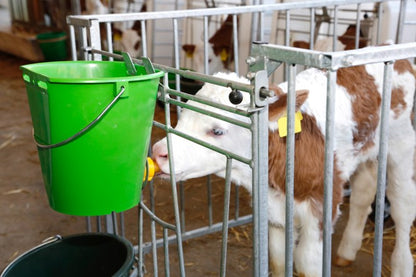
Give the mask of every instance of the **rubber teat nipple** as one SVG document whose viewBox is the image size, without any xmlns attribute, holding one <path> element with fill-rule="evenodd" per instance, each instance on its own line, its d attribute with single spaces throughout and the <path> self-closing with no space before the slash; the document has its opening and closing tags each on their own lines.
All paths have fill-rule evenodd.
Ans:
<svg viewBox="0 0 416 277">
<path fill-rule="evenodd" d="M 147 159 L 147 167 L 146 167 L 145 168 L 143 180 L 144 182 L 147 174 L 147 169 L 148 167 L 149 171 L 148 177 L 147 181 L 151 181 L 156 173 L 160 171 L 158 164 L 149 157 Z"/>
</svg>

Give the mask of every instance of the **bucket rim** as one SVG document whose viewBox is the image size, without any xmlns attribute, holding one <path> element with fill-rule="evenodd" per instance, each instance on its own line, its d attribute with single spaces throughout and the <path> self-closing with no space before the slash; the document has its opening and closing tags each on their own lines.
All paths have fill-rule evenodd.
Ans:
<svg viewBox="0 0 416 277">
<path fill-rule="evenodd" d="M 154 73 L 148 73 L 141 75 L 128 75 L 127 70 L 125 76 L 109 77 L 82 78 L 72 78 L 64 77 L 48 76 L 48 74 L 40 73 L 35 70 L 37 69 L 49 66 L 63 66 L 71 64 L 96 64 L 96 65 L 113 63 L 126 65 L 125 63 L 120 61 L 52 61 L 46 62 L 34 63 L 20 66 L 20 69 L 25 73 L 29 73 L 34 74 L 38 76 L 42 76 L 43 80 L 52 83 L 111 83 L 123 81 L 143 81 L 162 77 L 165 73 L 164 71 L 158 70 Z M 143 67 L 143 66 L 135 64 L 138 67 Z"/>
<path fill-rule="evenodd" d="M 130 268 L 134 261 L 134 249 L 132 243 L 124 237 L 113 234 L 108 233 L 96 232 L 92 232 L 88 233 L 84 233 L 76 234 L 65 236 L 56 235 L 53 237 L 47 239 L 42 243 L 24 252 L 9 263 L 0 274 L 0 277 L 4 277 L 9 271 L 13 269 L 13 266 L 17 264 L 21 260 L 30 255 L 37 252 L 46 247 L 51 246 L 55 244 L 61 243 L 65 240 L 71 239 L 79 237 L 108 237 L 116 240 L 120 242 L 125 246 L 127 251 L 126 255 L 126 259 L 120 267 L 112 276 L 123 276 L 122 273 L 126 271 L 126 269 Z"/>
</svg>

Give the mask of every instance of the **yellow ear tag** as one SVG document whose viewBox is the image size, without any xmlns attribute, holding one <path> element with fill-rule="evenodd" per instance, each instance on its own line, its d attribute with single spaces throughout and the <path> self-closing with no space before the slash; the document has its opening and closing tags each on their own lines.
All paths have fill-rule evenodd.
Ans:
<svg viewBox="0 0 416 277">
<path fill-rule="evenodd" d="M 188 51 L 190 52 L 185 52 L 186 57 L 189 58 L 193 58 L 194 54 L 195 53 Z"/>
<path fill-rule="evenodd" d="M 227 60 L 229 55 L 228 54 L 227 50 L 224 48 L 223 48 L 220 54 L 221 61 L 225 61 Z"/>
<path fill-rule="evenodd" d="M 122 39 L 122 35 L 117 33 L 118 34 L 114 34 L 113 39 L 115 41 L 120 41 Z"/>
<path fill-rule="evenodd" d="M 278 124 L 279 136 L 282 137 L 286 137 L 287 135 L 287 115 L 284 115 L 278 119 Z M 299 111 L 298 110 L 295 114 L 295 134 L 301 132 L 301 121 L 303 118 L 302 113 Z"/>
</svg>

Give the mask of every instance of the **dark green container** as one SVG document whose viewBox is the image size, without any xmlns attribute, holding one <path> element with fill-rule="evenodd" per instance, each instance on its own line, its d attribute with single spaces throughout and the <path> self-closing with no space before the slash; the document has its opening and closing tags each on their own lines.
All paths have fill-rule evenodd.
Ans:
<svg viewBox="0 0 416 277">
<path fill-rule="evenodd" d="M 24 277 L 28 276 L 47 277 L 91 277 L 95 276 L 103 277 L 107 276 L 122 277 L 127 277 L 133 264 L 134 258 L 134 253 L 132 244 L 124 238 L 109 234 L 101 233 L 86 233 L 88 234 L 75 235 L 62 238 L 58 238 L 54 241 L 45 243 L 25 253 L 12 262 L 2 273 L 0 277 Z"/>
<path fill-rule="evenodd" d="M 146 74 L 144 67 L 136 65 L 137 75 L 129 76 L 124 62 L 96 61 L 69 61 L 67 62 L 49 62 L 26 65 L 21 67 L 26 86 L 34 130 L 35 141 L 37 142 L 43 177 L 50 205 L 54 210 L 66 214 L 86 216 L 101 215 L 128 210 L 139 203 L 144 170 L 149 143 L 159 81 L 164 72 Z M 123 88 L 124 92 L 117 98 Z"/>
<path fill-rule="evenodd" d="M 67 59 L 67 49 L 66 42 L 67 36 L 65 32 L 50 32 L 48 33 L 42 33 L 37 35 L 37 40 L 46 61 L 61 61 Z"/>
</svg>

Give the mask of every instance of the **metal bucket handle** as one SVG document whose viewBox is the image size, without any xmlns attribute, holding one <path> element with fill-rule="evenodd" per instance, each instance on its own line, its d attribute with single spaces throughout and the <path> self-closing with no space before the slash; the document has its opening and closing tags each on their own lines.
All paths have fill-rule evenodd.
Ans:
<svg viewBox="0 0 416 277">
<path fill-rule="evenodd" d="M 95 119 L 82 129 L 78 132 L 70 137 L 58 143 L 52 144 L 43 144 L 38 142 L 35 136 L 34 137 L 37 147 L 44 149 L 49 149 L 58 147 L 66 144 L 74 140 L 79 137 L 86 132 L 102 118 L 121 96 L 124 92 L 126 87 L 122 86 L 120 87 L 120 91 L 115 97 L 104 109 Z"/>
</svg>

